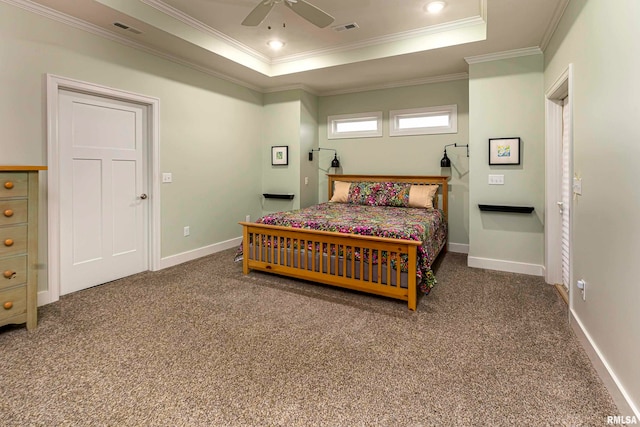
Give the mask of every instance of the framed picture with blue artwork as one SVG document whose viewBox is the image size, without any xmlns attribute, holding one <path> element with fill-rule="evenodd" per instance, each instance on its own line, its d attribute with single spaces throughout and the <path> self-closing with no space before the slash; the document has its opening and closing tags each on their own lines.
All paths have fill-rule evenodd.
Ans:
<svg viewBox="0 0 640 427">
<path fill-rule="evenodd" d="M 272 158 L 271 165 L 288 165 L 288 146 L 272 146 Z"/>
<path fill-rule="evenodd" d="M 519 137 L 511 137 L 509 138 L 493 138 L 489 139 L 489 165 L 520 165 L 520 146 L 521 142 Z"/>
</svg>

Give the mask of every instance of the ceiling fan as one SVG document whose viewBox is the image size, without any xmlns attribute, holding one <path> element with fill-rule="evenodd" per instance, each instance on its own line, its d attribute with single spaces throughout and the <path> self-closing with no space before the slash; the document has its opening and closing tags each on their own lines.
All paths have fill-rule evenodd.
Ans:
<svg viewBox="0 0 640 427">
<path fill-rule="evenodd" d="M 257 26 L 264 20 L 276 3 L 283 3 L 300 16 L 318 27 L 323 28 L 334 22 L 334 18 L 320 9 L 304 0 L 261 0 L 259 4 L 252 10 L 242 23 L 242 25 L 249 26 Z"/>
</svg>

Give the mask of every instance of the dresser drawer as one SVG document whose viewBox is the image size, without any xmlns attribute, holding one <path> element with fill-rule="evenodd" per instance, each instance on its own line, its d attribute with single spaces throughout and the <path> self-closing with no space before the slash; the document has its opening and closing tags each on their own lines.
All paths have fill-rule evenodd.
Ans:
<svg viewBox="0 0 640 427">
<path fill-rule="evenodd" d="M 7 197 L 24 197 L 27 195 L 28 185 L 28 174 L 25 172 L 0 172 L 0 198 Z"/>
<path fill-rule="evenodd" d="M 27 226 L 25 225 L 20 226 L 4 227 L 0 228 L 0 257 L 12 255 L 18 255 L 26 252 L 27 248 Z"/>
<path fill-rule="evenodd" d="M 22 314 L 26 313 L 26 286 L 21 286 L 0 291 L 0 321 Z"/>
<path fill-rule="evenodd" d="M 27 256 L 27 255 L 10 258 L 0 259 L 0 290 L 26 283 L 27 279 Z"/>
<path fill-rule="evenodd" d="M 28 213 L 27 209 L 28 205 L 27 200 L 0 200 L 0 226 L 4 225 L 24 223 L 28 221 Z"/>
</svg>

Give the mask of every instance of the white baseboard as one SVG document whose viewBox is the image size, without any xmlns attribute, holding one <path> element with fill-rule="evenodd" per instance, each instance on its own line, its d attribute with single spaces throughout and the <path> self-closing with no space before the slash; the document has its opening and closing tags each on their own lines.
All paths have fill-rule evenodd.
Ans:
<svg viewBox="0 0 640 427">
<path fill-rule="evenodd" d="M 544 276 L 545 271 L 544 266 L 540 265 L 517 262 L 484 258 L 468 256 L 468 266 L 470 267 L 509 272 L 531 275 L 538 276 Z"/>
<path fill-rule="evenodd" d="M 469 244 L 449 243 L 448 244 L 448 250 L 449 252 L 460 253 L 468 254 L 469 252 Z"/>
<path fill-rule="evenodd" d="M 193 250 L 170 256 L 161 258 L 158 270 L 170 267 L 189 261 L 239 246 L 242 241 L 242 237 L 236 238 L 214 244 Z"/>
<path fill-rule="evenodd" d="M 572 309 L 570 312 L 570 323 L 578 339 L 582 345 L 590 359 L 596 371 L 611 395 L 620 413 L 611 415 L 633 416 L 640 421 L 640 412 L 637 406 L 633 402 L 602 354 L 580 320 Z"/>
<path fill-rule="evenodd" d="M 38 291 L 37 296 L 37 305 L 38 307 L 52 303 L 58 300 L 56 299 L 52 299 L 51 294 L 48 289 L 44 291 Z"/>
</svg>

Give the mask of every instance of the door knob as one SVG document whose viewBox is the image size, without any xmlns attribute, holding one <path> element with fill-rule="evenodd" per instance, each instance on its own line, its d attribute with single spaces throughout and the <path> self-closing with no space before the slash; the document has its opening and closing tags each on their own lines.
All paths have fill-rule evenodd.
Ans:
<svg viewBox="0 0 640 427">
<path fill-rule="evenodd" d="M 144 200 L 148 198 L 147 194 L 142 194 L 141 196 L 140 194 L 140 199 Z"/>
</svg>

